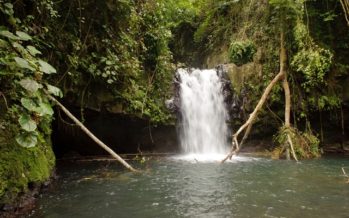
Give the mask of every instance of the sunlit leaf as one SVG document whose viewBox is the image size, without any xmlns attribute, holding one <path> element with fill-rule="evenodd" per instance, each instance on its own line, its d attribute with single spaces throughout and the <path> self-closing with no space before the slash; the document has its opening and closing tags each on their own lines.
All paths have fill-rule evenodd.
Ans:
<svg viewBox="0 0 349 218">
<path fill-rule="evenodd" d="M 26 33 L 21 31 L 16 31 L 16 35 L 20 38 L 18 39 L 25 41 L 32 40 L 32 37 Z"/>
<path fill-rule="evenodd" d="M 38 54 L 43 54 L 41 52 L 34 47 L 32 46 L 27 46 L 27 49 L 32 56 L 36 56 Z"/>
<path fill-rule="evenodd" d="M 30 92 L 35 92 L 39 89 L 42 88 L 42 85 L 36 82 L 36 81 L 29 78 L 25 78 L 27 79 L 22 79 L 19 83 L 22 87 Z"/>
<path fill-rule="evenodd" d="M 32 120 L 30 116 L 26 114 L 22 114 L 18 120 L 19 123 L 22 129 L 29 132 L 34 131 L 35 131 L 37 127 L 36 122 Z"/>
<path fill-rule="evenodd" d="M 12 9 L 13 8 L 13 4 L 9 3 L 5 3 L 4 6 L 9 9 Z"/>
<path fill-rule="evenodd" d="M 42 60 L 39 60 L 38 62 L 40 65 L 40 70 L 45 73 L 49 74 L 56 73 L 56 69 L 46 62 Z"/>
<path fill-rule="evenodd" d="M 22 133 L 18 135 L 17 135 L 16 139 L 17 143 L 23 147 L 28 148 L 34 147 L 37 143 L 37 136 L 35 132 L 30 132 L 26 133 Z"/>
<path fill-rule="evenodd" d="M 29 65 L 28 61 L 22 58 L 18 57 L 14 57 L 14 59 L 18 67 L 19 66 L 21 68 L 28 69 L 32 71 L 35 70 L 34 68 Z"/>
<path fill-rule="evenodd" d="M 28 98 L 21 98 L 21 103 L 23 107 L 30 111 L 37 111 L 37 106 L 36 104 L 32 99 Z"/>
<path fill-rule="evenodd" d="M 20 38 L 18 37 L 12 33 L 6 30 L 2 30 L 4 31 L 0 31 L 0 35 L 13 40 L 17 40 Z"/>
<path fill-rule="evenodd" d="M 8 44 L 9 46 L 8 42 L 7 42 L 4 40 L 0 39 L 0 48 L 8 48 Z"/>
<path fill-rule="evenodd" d="M 39 104 L 38 111 L 41 116 L 48 115 L 52 116 L 54 113 L 54 112 L 50 104 L 40 102 L 42 103 Z"/>
<path fill-rule="evenodd" d="M 46 84 L 49 93 L 58 97 L 63 97 L 63 94 L 61 90 L 57 87 L 47 84 L 47 86 Z"/>
</svg>

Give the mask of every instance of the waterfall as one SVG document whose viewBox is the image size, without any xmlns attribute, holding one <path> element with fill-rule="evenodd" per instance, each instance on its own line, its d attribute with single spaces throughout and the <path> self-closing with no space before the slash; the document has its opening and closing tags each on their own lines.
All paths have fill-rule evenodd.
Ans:
<svg viewBox="0 0 349 218">
<path fill-rule="evenodd" d="M 228 119 L 228 114 L 225 105 L 222 90 L 222 84 L 216 70 L 179 69 L 178 72 L 180 79 L 180 110 L 181 114 L 180 137 L 180 141 L 183 152 L 188 155 L 192 155 L 196 159 L 214 159 L 218 154 L 219 158 L 227 152 L 228 144 L 227 140 L 228 128 L 226 123 Z"/>
</svg>

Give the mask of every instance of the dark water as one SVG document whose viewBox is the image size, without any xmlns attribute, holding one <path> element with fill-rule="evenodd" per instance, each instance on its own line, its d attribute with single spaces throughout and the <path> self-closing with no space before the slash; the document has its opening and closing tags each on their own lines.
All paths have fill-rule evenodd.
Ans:
<svg viewBox="0 0 349 218">
<path fill-rule="evenodd" d="M 341 167 L 349 167 L 349 159 L 339 158 L 323 158 L 316 160 L 303 161 L 298 164 L 294 162 L 263 159 L 250 159 L 240 162 L 221 164 L 213 163 L 192 163 L 183 161 L 167 160 L 150 161 L 138 166 L 146 171 L 142 174 L 133 174 L 122 170 L 114 163 L 82 163 L 60 167 L 60 178 L 51 190 L 42 195 L 37 208 L 33 213 L 32 217 L 163 217 L 349 217 L 349 187 L 341 171 Z"/>
</svg>

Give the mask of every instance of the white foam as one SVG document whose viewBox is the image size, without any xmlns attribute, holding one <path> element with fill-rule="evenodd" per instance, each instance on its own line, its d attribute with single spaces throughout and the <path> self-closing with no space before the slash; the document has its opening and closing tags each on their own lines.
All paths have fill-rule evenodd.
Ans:
<svg viewBox="0 0 349 218">
<path fill-rule="evenodd" d="M 221 162 L 226 156 L 226 154 L 213 153 L 209 154 L 198 154 L 192 153 L 190 154 L 186 154 L 182 155 L 172 156 L 171 159 L 196 163 L 215 162 Z M 236 163 L 237 162 L 247 162 L 251 161 L 258 160 L 258 158 L 251 157 L 237 156 L 233 156 L 231 160 L 229 158 L 226 162 Z"/>
</svg>

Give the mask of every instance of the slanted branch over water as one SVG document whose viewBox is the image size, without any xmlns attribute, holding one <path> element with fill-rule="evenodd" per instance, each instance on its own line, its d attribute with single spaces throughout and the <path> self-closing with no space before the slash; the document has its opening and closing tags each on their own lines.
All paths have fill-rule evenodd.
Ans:
<svg viewBox="0 0 349 218">
<path fill-rule="evenodd" d="M 106 151 L 114 158 L 124 166 L 128 169 L 133 172 L 137 172 L 137 170 L 135 169 L 130 165 L 123 159 L 110 148 L 100 140 L 82 124 L 73 114 L 69 112 L 69 110 L 62 105 L 59 101 L 52 96 L 48 94 L 48 98 L 54 102 L 57 106 L 59 106 L 62 111 L 80 127 L 82 131 L 83 131 L 94 141 L 101 147 Z"/>
</svg>

